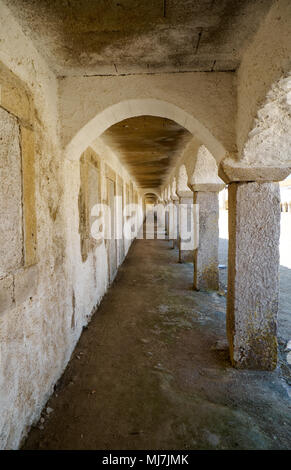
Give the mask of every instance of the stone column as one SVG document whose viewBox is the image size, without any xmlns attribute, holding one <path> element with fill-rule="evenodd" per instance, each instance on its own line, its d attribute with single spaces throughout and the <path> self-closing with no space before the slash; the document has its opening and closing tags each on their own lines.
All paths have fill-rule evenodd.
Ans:
<svg viewBox="0 0 291 470">
<path fill-rule="evenodd" d="M 169 214 L 168 201 L 165 201 L 165 239 L 168 240 L 169 238 Z"/>
<path fill-rule="evenodd" d="M 219 215 L 219 207 L 218 194 L 225 186 L 224 182 L 219 178 L 217 164 L 213 156 L 205 146 L 201 145 L 198 150 L 194 170 L 190 177 L 188 184 L 194 194 L 193 196 L 195 220 L 195 233 L 194 266 L 194 290 L 218 290 L 219 286 L 218 257 L 219 233 L 219 227 L 218 223 Z"/>
<path fill-rule="evenodd" d="M 229 184 L 229 252 L 227 318 L 227 333 L 229 342 L 231 362 L 238 368 L 270 370 L 276 368 L 277 358 L 277 318 L 279 282 L 278 278 L 279 262 L 280 212 L 280 200 L 279 185 L 275 183 L 266 183 L 248 182 L 240 183 L 234 182 Z"/>
<path fill-rule="evenodd" d="M 177 245 L 178 248 L 179 244 L 178 242 L 179 238 L 179 198 L 177 197 L 172 197 L 172 199 L 174 207 L 174 226 L 175 238 L 173 238 L 173 244 L 172 248 L 174 249 Z"/>
<path fill-rule="evenodd" d="M 277 314 L 278 310 L 279 274 L 280 202 L 280 193 L 279 186 L 276 182 L 284 180 L 291 172 L 291 166 L 263 165 L 256 150 L 254 156 L 248 155 L 247 161 L 228 157 L 221 162 L 218 173 L 229 186 L 229 260 L 228 283 L 227 316 L 227 332 L 229 343 L 231 360 L 234 366 L 244 369 L 271 370 L 276 367 L 277 359 Z"/>
<path fill-rule="evenodd" d="M 168 240 L 172 242 L 173 238 L 173 205 L 171 199 L 168 203 Z"/>
<path fill-rule="evenodd" d="M 192 215 L 192 222 L 191 226 L 192 236 L 193 238 L 193 229 L 194 231 L 193 222 L 193 195 L 191 191 L 181 191 L 177 193 L 179 198 L 179 234 L 178 238 L 179 256 L 179 263 L 188 262 L 193 262 L 194 256 L 193 250 L 194 246 L 190 249 L 185 249 L 186 244 L 183 238 L 183 229 L 188 218 L 188 226 L 190 223 L 190 218 Z M 187 205 L 189 207 L 187 210 Z"/>
<path fill-rule="evenodd" d="M 197 245 L 194 250 L 194 290 L 219 290 L 218 248 L 219 240 L 219 227 L 218 223 L 219 217 L 219 210 L 218 191 L 225 185 L 217 184 L 212 185 L 193 185 L 192 189 L 194 193 L 193 198 L 194 208 L 194 212 L 197 212 L 198 225 L 197 229 Z"/>
</svg>

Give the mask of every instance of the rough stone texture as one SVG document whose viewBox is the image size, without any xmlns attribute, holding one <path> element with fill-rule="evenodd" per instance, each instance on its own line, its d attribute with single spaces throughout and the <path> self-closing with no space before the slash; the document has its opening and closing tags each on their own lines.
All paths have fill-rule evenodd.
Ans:
<svg viewBox="0 0 291 470">
<path fill-rule="evenodd" d="M 229 187 L 229 255 L 228 290 L 227 317 L 227 331 L 232 362 L 236 367 L 242 368 L 272 370 L 276 367 L 277 359 L 277 319 L 279 280 L 278 276 L 279 260 L 280 212 L 280 199 L 279 186 L 275 184 L 263 183 L 232 183 Z"/>
<path fill-rule="evenodd" d="M 193 203 L 198 205 L 199 217 L 199 231 L 198 246 L 194 251 L 194 290 L 205 290 L 209 289 L 218 290 L 219 286 L 218 257 L 218 248 L 219 234 L 218 219 L 219 215 L 218 192 L 194 192 Z"/>
<path fill-rule="evenodd" d="M 4 109 L 0 107 L 0 182 L 0 205 L 1 209 L 0 220 L 0 275 L 10 272 L 20 267 L 24 263 L 23 250 L 22 187 L 22 170 L 20 140 L 20 133 L 18 120 Z"/>
</svg>

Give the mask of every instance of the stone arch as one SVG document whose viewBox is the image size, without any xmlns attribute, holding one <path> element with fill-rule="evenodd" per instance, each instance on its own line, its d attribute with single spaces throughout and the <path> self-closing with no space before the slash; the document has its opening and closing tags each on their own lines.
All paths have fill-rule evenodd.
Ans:
<svg viewBox="0 0 291 470">
<path fill-rule="evenodd" d="M 147 191 L 143 192 L 143 197 L 145 198 L 150 196 L 153 197 L 159 198 L 159 196 L 158 192 L 157 192 L 153 190 L 145 190 Z"/>
<path fill-rule="evenodd" d="M 157 193 L 153 191 L 146 191 L 144 194 L 144 196 L 150 196 L 148 195 L 153 196 L 157 196 Z"/>
<path fill-rule="evenodd" d="M 156 193 L 154 192 L 148 192 L 148 191 L 144 193 L 143 198 L 145 202 L 157 203 L 156 202 L 158 201 L 158 197 Z"/>
<path fill-rule="evenodd" d="M 209 130 L 190 114 L 172 103 L 156 99 L 131 99 L 120 102 L 108 107 L 99 113 L 84 126 L 80 129 L 67 146 L 65 150 L 66 157 L 71 160 L 77 160 L 81 154 L 87 147 L 94 140 L 110 127 L 114 124 L 128 118 L 146 115 L 168 118 L 178 123 L 194 135 L 209 148 L 219 163 L 225 155 L 226 151 L 222 144 L 211 134 Z"/>
<path fill-rule="evenodd" d="M 139 194 L 140 193 L 142 197 L 145 197 L 150 194 L 154 194 L 157 198 L 160 198 L 160 193 L 154 188 L 147 188 L 143 190 L 139 190 Z"/>
</svg>

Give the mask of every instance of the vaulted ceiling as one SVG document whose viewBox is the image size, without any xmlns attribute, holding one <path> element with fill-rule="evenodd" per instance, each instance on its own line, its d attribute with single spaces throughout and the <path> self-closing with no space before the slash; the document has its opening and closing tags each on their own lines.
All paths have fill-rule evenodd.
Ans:
<svg viewBox="0 0 291 470">
<path fill-rule="evenodd" d="M 224 71 L 235 70 L 239 65 L 244 48 L 251 39 L 274 0 L 5 0 L 17 20 L 51 67 L 59 75 L 72 75 L 145 73 L 191 71 Z"/>
<path fill-rule="evenodd" d="M 126 166 L 134 177 L 141 188 L 158 187 L 162 184 L 169 170 L 174 163 L 176 158 L 180 155 L 188 142 L 193 138 L 192 134 L 175 122 L 171 120 L 163 118 L 150 116 L 143 116 L 126 119 L 109 128 L 101 137 L 107 146 L 109 146 Z"/>
</svg>

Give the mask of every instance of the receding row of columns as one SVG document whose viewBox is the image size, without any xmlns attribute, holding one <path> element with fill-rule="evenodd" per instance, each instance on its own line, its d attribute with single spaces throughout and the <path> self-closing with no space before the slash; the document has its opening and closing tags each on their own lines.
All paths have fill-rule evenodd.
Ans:
<svg viewBox="0 0 291 470">
<path fill-rule="evenodd" d="M 279 280 L 280 197 L 279 184 L 264 182 L 235 182 L 228 184 L 229 200 L 229 244 L 228 267 L 227 320 L 227 333 L 232 364 L 238 368 L 273 370 L 277 365 L 277 323 Z M 196 230 L 199 236 L 198 244 L 192 251 L 184 250 L 179 230 L 173 242 L 173 248 L 177 243 L 179 250 L 179 262 L 190 261 L 194 262 L 194 280 L 193 285 L 195 290 L 219 290 L 218 246 L 219 242 L 219 202 L 218 195 L 222 185 L 192 185 L 192 191 L 178 193 L 170 202 L 178 207 L 182 204 L 194 207 L 196 222 Z M 166 233 L 171 233 L 171 223 L 175 223 L 168 213 L 166 221 Z M 177 228 L 184 222 L 178 209 Z"/>
<path fill-rule="evenodd" d="M 218 191 L 222 189 L 222 185 L 212 185 L 211 190 L 208 187 L 204 189 L 201 184 L 198 191 L 194 185 L 193 190 L 178 192 L 178 197 L 173 197 L 166 203 L 166 232 L 173 245 L 173 249 L 176 245 L 179 250 L 179 263 L 187 261 L 194 262 L 194 290 L 205 290 L 210 289 L 215 290 L 219 289 L 218 261 L 218 252 L 219 230 L 218 222 L 219 212 Z M 199 244 L 195 249 L 188 250 L 183 247 L 183 242 L 179 228 L 190 218 L 187 216 L 187 205 L 189 208 L 188 215 L 193 209 L 193 203 L 195 208 L 199 207 L 199 211 L 194 211 L 193 218 L 193 228 L 198 229 L 198 233 L 194 238 L 199 240 Z M 176 231 L 171 226 L 171 224 L 176 224 Z M 175 233 L 175 237 L 171 238 L 171 233 Z"/>
</svg>

